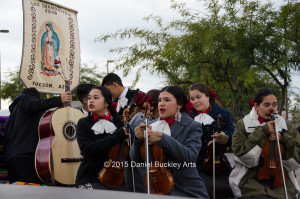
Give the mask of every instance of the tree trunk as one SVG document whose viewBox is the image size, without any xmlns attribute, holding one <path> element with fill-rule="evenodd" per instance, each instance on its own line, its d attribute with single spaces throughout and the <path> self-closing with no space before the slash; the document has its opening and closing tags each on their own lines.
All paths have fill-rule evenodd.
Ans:
<svg viewBox="0 0 300 199">
<path fill-rule="evenodd" d="M 281 116 L 283 109 L 283 108 L 285 104 L 285 99 L 286 93 L 285 86 L 284 85 L 280 87 L 281 89 L 281 99 L 282 99 L 280 104 L 278 108 L 278 111 Z"/>
</svg>

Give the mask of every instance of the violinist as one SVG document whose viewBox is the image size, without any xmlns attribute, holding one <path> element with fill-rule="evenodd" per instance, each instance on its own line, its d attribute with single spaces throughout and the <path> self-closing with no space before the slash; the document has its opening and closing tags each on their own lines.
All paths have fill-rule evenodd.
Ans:
<svg viewBox="0 0 300 199">
<path fill-rule="evenodd" d="M 150 90 L 145 94 L 141 92 L 136 96 L 135 101 L 135 110 L 131 116 L 130 125 L 131 130 L 134 131 L 134 128 L 140 124 L 141 122 L 145 122 L 144 106 L 143 108 L 143 106 L 145 102 L 149 102 L 149 103 L 151 107 L 149 121 L 150 122 L 154 120 L 159 117 L 158 108 L 158 97 L 160 92 L 161 91 L 157 89 L 153 89 L 151 90 Z"/>
<path fill-rule="evenodd" d="M 79 120 L 77 126 L 77 139 L 83 158 L 77 173 L 76 182 L 76 187 L 86 189 L 109 189 L 100 184 L 98 177 L 100 170 L 104 168 L 104 163 L 109 160 L 108 153 L 111 148 L 124 140 L 127 136 L 120 117 L 111 106 L 112 97 L 110 92 L 107 88 L 100 86 L 93 88 L 90 92 L 88 98 L 88 105 L 90 113 L 88 116 Z M 123 183 L 121 186 L 116 188 L 116 190 L 126 190 Z"/>
<path fill-rule="evenodd" d="M 158 108 L 160 117 L 154 122 L 147 127 L 149 142 L 148 144 L 153 147 L 155 145 L 162 148 L 165 152 L 166 157 L 164 160 L 165 165 L 170 165 L 166 167 L 171 174 L 175 185 L 173 189 L 170 190 L 169 195 L 190 197 L 199 198 L 209 198 L 205 185 L 202 179 L 197 173 L 196 164 L 197 157 L 201 147 L 201 138 L 202 132 L 200 124 L 192 120 L 185 111 L 187 100 L 186 96 L 181 88 L 176 86 L 167 86 L 160 90 L 158 101 Z M 137 162 L 142 162 L 142 155 L 140 151 L 140 147 L 144 142 L 144 132 L 145 124 L 141 124 L 135 128 L 135 134 L 136 138 L 133 146 L 130 152 L 132 159 Z M 162 182 L 166 184 L 171 182 Z"/>
<path fill-rule="evenodd" d="M 135 101 L 135 109 L 131 116 L 132 117 L 129 124 L 131 132 L 134 132 L 135 127 L 139 126 L 141 122 L 142 123 L 145 123 L 145 108 L 143 107 L 145 102 L 148 102 L 150 106 L 150 115 L 148 123 L 153 121 L 157 118 L 159 117 L 158 108 L 158 98 L 160 91 L 161 90 L 155 89 L 150 89 L 145 95 L 142 91 L 136 96 Z M 133 167 L 134 173 L 134 175 L 132 175 L 130 168 L 129 170 L 128 168 L 129 173 L 126 174 L 125 179 L 126 186 L 129 190 L 133 190 L 136 192 L 144 192 L 144 186 L 143 182 L 144 174 L 144 169 L 139 167 Z M 133 181 L 133 176 L 134 176 L 134 184 Z M 135 186 L 134 188 L 132 187 Z"/>
<path fill-rule="evenodd" d="M 212 139 L 215 138 L 215 143 L 221 145 L 218 147 L 225 147 L 225 151 L 230 144 L 234 128 L 229 111 L 220 107 L 220 105 L 217 100 L 217 96 L 214 90 L 208 88 L 208 86 L 202 83 L 195 83 L 189 87 L 189 93 L 190 99 L 193 104 L 193 109 L 190 115 L 195 121 L 199 122 L 202 126 L 203 133 L 201 138 L 202 144 L 198 157 L 197 162 L 197 169 L 199 174 L 203 179 L 206 185 L 210 198 L 213 198 L 214 193 L 213 192 L 213 166 L 212 164 L 208 165 L 210 169 L 207 171 L 203 169 L 204 162 L 208 157 L 214 154 L 208 154 L 208 147 L 212 147 Z M 229 185 L 228 178 L 232 168 L 227 158 L 224 154 L 220 154 L 222 159 L 224 168 L 218 168 L 224 171 L 220 174 L 215 176 L 215 198 L 232 198 L 233 194 Z M 218 122 L 218 115 L 221 115 L 220 133 L 217 133 L 218 127 L 217 120 Z"/>
<path fill-rule="evenodd" d="M 300 137 L 295 128 L 285 119 L 276 113 L 277 111 L 277 97 L 274 91 L 269 88 L 263 88 L 256 93 L 254 101 L 254 106 L 248 115 L 238 122 L 235 129 L 232 140 L 232 148 L 234 155 L 234 168 L 229 178 L 230 184 L 235 196 L 239 198 L 249 198 L 253 199 L 258 198 L 273 198 L 284 199 L 285 195 L 284 186 L 275 187 L 272 180 L 260 180 L 258 175 L 260 168 L 268 161 L 267 157 L 262 158 L 266 148 L 264 147 L 269 140 L 279 137 L 280 145 L 283 145 L 283 149 L 282 160 L 283 164 L 285 181 L 288 198 L 295 199 L 299 190 L 299 186 L 294 174 L 294 171 L 300 167 Z M 275 114 L 275 120 L 272 120 L 272 115 Z M 272 178 L 278 180 L 282 179 L 282 175 L 280 178 Z M 266 149 L 271 151 L 271 146 Z M 278 133 L 278 136 L 274 136 L 276 132 Z"/>
</svg>

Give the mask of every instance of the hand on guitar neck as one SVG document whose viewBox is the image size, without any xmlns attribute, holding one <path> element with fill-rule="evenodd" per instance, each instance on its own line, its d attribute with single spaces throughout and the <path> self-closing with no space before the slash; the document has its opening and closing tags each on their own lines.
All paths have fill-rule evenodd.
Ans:
<svg viewBox="0 0 300 199">
<path fill-rule="evenodd" d="M 61 100 L 63 104 L 65 104 L 72 101 L 72 97 L 71 92 L 65 92 L 61 94 Z"/>
</svg>

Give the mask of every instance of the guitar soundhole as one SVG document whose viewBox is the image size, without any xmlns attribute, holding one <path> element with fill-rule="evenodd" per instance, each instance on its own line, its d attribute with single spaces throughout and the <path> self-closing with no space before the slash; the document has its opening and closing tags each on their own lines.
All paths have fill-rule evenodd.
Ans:
<svg viewBox="0 0 300 199">
<path fill-rule="evenodd" d="M 68 122 L 66 122 L 63 128 L 63 134 L 66 139 L 70 141 L 71 141 L 75 139 L 76 139 L 76 124 L 74 122 L 70 121 Z"/>
</svg>

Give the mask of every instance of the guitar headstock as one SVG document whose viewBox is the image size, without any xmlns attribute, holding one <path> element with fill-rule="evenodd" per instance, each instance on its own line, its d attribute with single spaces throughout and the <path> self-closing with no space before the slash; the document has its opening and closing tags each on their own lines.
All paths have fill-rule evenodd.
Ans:
<svg viewBox="0 0 300 199">
<path fill-rule="evenodd" d="M 61 67 L 59 68 L 61 69 L 60 73 L 63 80 L 65 81 L 66 85 L 66 91 L 67 93 L 67 85 L 70 86 L 70 79 L 69 66 L 68 61 L 66 57 L 61 57 L 63 58 L 60 58 L 61 63 Z M 69 92 L 70 90 L 70 89 L 68 90 Z"/>
<path fill-rule="evenodd" d="M 69 92 L 71 91 L 70 88 L 70 83 L 71 85 L 70 81 L 69 66 L 68 61 L 66 57 L 62 57 L 60 61 L 61 61 L 61 65 L 60 69 L 61 69 L 60 73 L 62 78 L 65 82 L 65 92 Z M 71 106 L 71 102 L 69 102 L 64 105 L 65 106 Z"/>
</svg>

